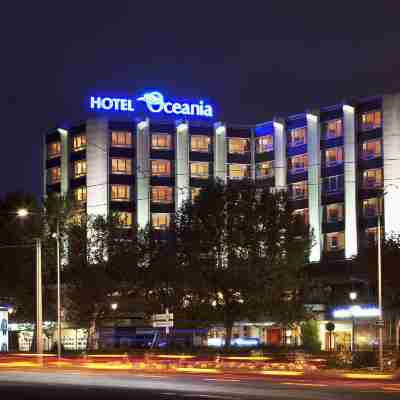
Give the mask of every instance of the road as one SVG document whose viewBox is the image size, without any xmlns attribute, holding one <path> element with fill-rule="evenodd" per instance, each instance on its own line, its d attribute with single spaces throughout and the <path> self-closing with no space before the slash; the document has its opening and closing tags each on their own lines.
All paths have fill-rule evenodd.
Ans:
<svg viewBox="0 0 400 400">
<path fill-rule="evenodd" d="M 18 370 L 0 370 L 0 397 L 10 399 L 31 399 L 74 400 L 93 398 L 97 400 L 109 399 L 113 400 L 126 399 L 160 399 L 164 400 L 179 399 L 191 400 L 198 399 L 262 399 L 341 400 L 398 399 L 400 395 L 400 383 L 386 382 L 335 381 L 311 380 L 266 377 L 234 376 L 227 374 L 214 375 L 194 374 L 158 374 L 129 372 L 54 370 Z"/>
</svg>

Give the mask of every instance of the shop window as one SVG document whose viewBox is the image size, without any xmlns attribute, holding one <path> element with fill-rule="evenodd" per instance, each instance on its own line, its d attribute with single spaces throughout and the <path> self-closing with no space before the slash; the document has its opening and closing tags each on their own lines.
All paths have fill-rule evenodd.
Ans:
<svg viewBox="0 0 400 400">
<path fill-rule="evenodd" d="M 198 196 L 199 196 L 202 189 L 198 187 L 192 187 L 191 190 L 191 198 L 192 202 L 194 202 Z"/>
<path fill-rule="evenodd" d="M 324 123 L 324 127 L 325 139 L 331 139 L 335 138 L 340 137 L 343 135 L 342 126 L 342 120 L 340 119 L 336 119 L 334 120 L 328 121 Z"/>
<path fill-rule="evenodd" d="M 273 177 L 274 173 L 273 166 L 273 162 L 271 161 L 267 161 L 269 162 L 264 162 L 256 164 L 256 177 L 257 179 L 261 179 Z"/>
<path fill-rule="evenodd" d="M 168 134 L 152 134 L 152 149 L 159 150 L 171 150 L 172 146 L 171 145 L 172 141 L 171 140 L 171 136 Z"/>
<path fill-rule="evenodd" d="M 131 175 L 132 173 L 132 163 L 131 159 L 121 158 L 112 158 L 112 173 L 114 174 L 118 174 Z"/>
<path fill-rule="evenodd" d="M 289 133 L 289 145 L 290 147 L 294 147 L 306 144 L 307 142 L 307 131 L 306 127 L 300 127 L 302 128 L 298 128 L 292 129 Z"/>
<path fill-rule="evenodd" d="M 112 134 L 112 146 L 114 147 L 131 148 L 132 146 L 132 136 L 131 132 L 127 131 L 113 131 Z"/>
<path fill-rule="evenodd" d="M 192 135 L 191 138 L 191 151 L 196 152 L 202 152 L 206 153 L 210 152 L 210 137 L 209 137 L 205 135 Z"/>
<path fill-rule="evenodd" d="M 343 221 L 344 214 L 344 210 L 343 203 L 333 203 L 335 204 L 330 204 L 326 206 L 326 222 L 329 223 L 335 223 Z"/>
<path fill-rule="evenodd" d="M 326 150 L 325 151 L 326 162 L 326 166 L 329 167 L 335 166 L 343 163 L 343 147 L 333 147 L 335 148 L 330 148 Z"/>
<path fill-rule="evenodd" d="M 333 252 L 343 250 L 345 245 L 344 240 L 344 233 L 342 232 L 332 232 L 334 233 L 329 233 L 325 235 L 325 250 L 329 252 Z"/>
<path fill-rule="evenodd" d="M 249 175 L 249 166 L 245 164 L 230 164 L 229 167 L 229 178 L 232 179 L 240 179 L 247 178 Z"/>
<path fill-rule="evenodd" d="M 169 204 L 173 202 L 173 190 L 171 187 L 165 186 L 153 186 L 152 189 L 152 202 L 155 203 L 160 203 Z"/>
<path fill-rule="evenodd" d="M 372 140 L 366 141 L 362 143 L 361 155 L 362 159 L 366 160 L 373 159 L 381 157 L 382 151 L 382 144 L 380 139 L 376 139 Z"/>
<path fill-rule="evenodd" d="M 369 218 L 377 217 L 380 213 L 379 200 L 378 198 L 371 198 L 363 200 L 362 204 L 363 214 L 364 217 Z"/>
<path fill-rule="evenodd" d="M 376 169 L 371 169 L 364 171 L 363 176 L 363 188 L 368 189 L 381 188 L 382 186 L 383 179 L 382 175 L 382 171 L 381 167 Z"/>
<path fill-rule="evenodd" d="M 367 131 L 379 128 L 382 126 L 382 115 L 380 110 L 373 110 L 375 111 L 370 111 L 362 114 L 361 117 L 361 131 Z"/>
<path fill-rule="evenodd" d="M 154 229 L 159 230 L 167 230 L 170 224 L 170 214 L 168 213 L 153 213 L 152 216 L 152 225 Z"/>
<path fill-rule="evenodd" d="M 55 167 L 48 169 L 48 173 L 49 179 L 48 178 L 49 184 L 55 184 L 60 182 L 61 180 L 61 168 L 59 167 Z"/>
<path fill-rule="evenodd" d="M 74 162 L 74 178 L 78 178 L 86 175 L 86 160 L 79 160 Z"/>
<path fill-rule="evenodd" d="M 116 184 L 112 184 L 114 185 L 111 185 L 111 200 L 114 201 L 130 201 L 131 195 L 131 189 L 129 185 Z"/>
<path fill-rule="evenodd" d="M 249 140 L 244 138 L 228 138 L 228 150 L 230 154 L 244 154 L 248 152 L 249 150 Z"/>
<path fill-rule="evenodd" d="M 209 163 L 205 162 L 191 162 L 190 165 L 190 173 L 192 178 L 198 178 L 205 179 L 209 178 Z"/>
<path fill-rule="evenodd" d="M 308 186 L 306 181 L 299 181 L 301 182 L 297 182 L 290 185 L 290 196 L 292 200 L 302 200 L 307 198 L 308 194 Z"/>
<path fill-rule="evenodd" d="M 61 153 L 61 142 L 59 141 L 55 142 L 48 143 L 47 148 L 47 158 L 50 159 L 58 157 L 60 157 Z"/>
<path fill-rule="evenodd" d="M 309 212 L 308 208 L 303 208 L 305 209 L 298 209 L 293 212 L 293 216 L 296 218 L 298 218 L 306 225 L 310 224 L 309 223 Z"/>
<path fill-rule="evenodd" d="M 151 162 L 152 174 L 153 176 L 166 177 L 170 177 L 171 175 L 171 162 L 168 160 L 152 160 Z"/>
<path fill-rule="evenodd" d="M 273 137 L 272 135 L 268 135 L 266 136 L 260 137 L 256 139 L 256 149 L 257 153 L 263 153 L 273 151 Z"/>
<path fill-rule="evenodd" d="M 120 211 L 115 214 L 117 220 L 122 228 L 131 228 L 132 226 L 132 220 L 133 222 L 132 213 L 130 212 L 124 211 Z"/>
<path fill-rule="evenodd" d="M 77 203 L 81 203 L 86 202 L 87 198 L 87 191 L 86 186 L 82 186 L 75 189 L 74 190 L 74 199 Z"/>
<path fill-rule="evenodd" d="M 306 171 L 307 170 L 308 158 L 307 154 L 303 154 L 301 155 L 297 155 L 289 158 L 289 167 L 292 174 L 302 173 Z"/>
<path fill-rule="evenodd" d="M 338 193 L 343 192 L 344 188 L 344 175 L 334 175 L 336 176 L 331 176 L 324 178 L 323 183 L 323 191 L 326 193 Z"/>
<path fill-rule="evenodd" d="M 73 137 L 73 144 L 72 142 L 73 147 L 73 151 L 80 151 L 85 149 L 86 147 L 87 142 L 86 141 L 86 135 L 78 135 Z"/>
</svg>

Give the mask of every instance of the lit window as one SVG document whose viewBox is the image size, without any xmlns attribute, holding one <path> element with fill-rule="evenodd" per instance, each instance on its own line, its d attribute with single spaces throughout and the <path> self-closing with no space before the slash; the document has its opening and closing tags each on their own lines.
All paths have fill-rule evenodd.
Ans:
<svg viewBox="0 0 400 400">
<path fill-rule="evenodd" d="M 170 150 L 171 148 L 171 136 L 167 134 L 152 134 L 152 149 L 161 150 Z"/>
<path fill-rule="evenodd" d="M 196 178 L 207 179 L 209 176 L 209 163 L 205 162 L 191 162 L 190 165 L 190 173 L 192 178 Z"/>
<path fill-rule="evenodd" d="M 192 135 L 191 138 L 191 151 L 196 152 L 209 152 L 210 150 L 210 137 L 203 135 Z"/>
<path fill-rule="evenodd" d="M 168 204 L 172 203 L 173 199 L 172 197 L 173 193 L 173 189 L 171 187 L 165 186 L 153 186 L 152 189 L 152 202 L 155 203 L 163 203 Z"/>
<path fill-rule="evenodd" d="M 307 139 L 306 135 L 307 131 L 305 127 L 300 127 L 302 128 L 296 128 L 291 130 L 289 134 L 289 145 L 292 147 L 303 145 L 307 143 Z"/>
<path fill-rule="evenodd" d="M 85 219 L 86 215 L 83 211 L 82 213 L 82 209 L 75 209 L 71 215 L 71 223 L 77 225 L 81 225 L 85 222 L 86 218 Z"/>
<path fill-rule="evenodd" d="M 112 201 L 129 201 L 130 199 L 130 186 L 128 185 L 113 184 L 112 186 L 111 184 L 111 197 Z"/>
<path fill-rule="evenodd" d="M 132 212 L 120 211 L 116 213 L 116 217 L 121 227 L 125 228 L 129 228 L 132 227 Z"/>
<path fill-rule="evenodd" d="M 78 151 L 82 150 L 86 148 L 86 135 L 78 135 L 73 137 L 73 151 Z"/>
<path fill-rule="evenodd" d="M 325 138 L 327 139 L 331 139 L 339 137 L 341 137 L 343 132 L 342 131 L 342 121 L 341 119 L 338 119 L 334 120 L 328 121 L 324 124 Z"/>
<path fill-rule="evenodd" d="M 61 154 L 61 142 L 57 141 L 58 142 L 54 142 L 48 143 L 47 148 L 47 156 L 49 159 L 59 157 Z"/>
<path fill-rule="evenodd" d="M 382 122 L 382 118 L 381 111 L 377 110 L 372 111 L 361 114 L 361 131 L 366 131 L 376 129 L 381 127 Z"/>
<path fill-rule="evenodd" d="M 122 174 L 131 175 L 132 173 L 132 163 L 130 159 L 120 158 L 112 158 L 112 173 L 115 174 Z"/>
<path fill-rule="evenodd" d="M 344 188 L 344 175 L 334 175 L 336 176 L 331 176 L 324 178 L 323 183 L 323 191 L 326 193 L 335 193 L 342 192 Z"/>
<path fill-rule="evenodd" d="M 289 157 L 289 162 L 291 173 L 302 173 L 306 171 L 307 169 L 308 162 L 308 158 L 307 154 L 303 154 L 301 155 L 297 155 L 290 158 Z"/>
<path fill-rule="evenodd" d="M 249 140 L 244 138 L 228 138 L 228 150 L 230 154 L 244 154 L 249 151 Z"/>
<path fill-rule="evenodd" d="M 49 176 L 49 183 L 51 184 L 55 184 L 60 182 L 61 178 L 61 168 L 59 167 L 53 167 L 48 170 Z"/>
<path fill-rule="evenodd" d="M 292 200 L 299 200 L 306 199 L 308 195 L 308 189 L 307 182 L 305 181 L 299 181 L 301 182 L 297 182 L 290 185 L 290 192 Z"/>
<path fill-rule="evenodd" d="M 170 222 L 170 214 L 168 213 L 153 213 L 152 216 L 152 225 L 154 229 L 160 230 L 164 230 L 168 229 Z"/>
<path fill-rule="evenodd" d="M 86 161 L 84 160 L 79 160 L 74 162 L 74 177 L 77 178 L 81 177 L 86 175 Z"/>
<path fill-rule="evenodd" d="M 363 187 L 369 189 L 378 188 L 382 187 L 382 170 L 383 169 L 380 168 L 376 169 L 371 169 L 364 171 L 363 176 Z"/>
<path fill-rule="evenodd" d="M 327 233 L 325 236 L 325 247 L 326 251 L 331 252 L 343 250 L 345 245 L 344 240 L 344 233 L 342 232 L 334 232 L 332 233 Z"/>
<path fill-rule="evenodd" d="M 152 174 L 153 176 L 166 177 L 170 177 L 171 175 L 171 162 L 168 160 L 152 160 L 151 163 Z"/>
<path fill-rule="evenodd" d="M 378 216 L 380 207 L 379 206 L 379 199 L 377 198 L 371 198 L 363 200 L 363 216 L 367 218 L 372 218 Z"/>
<path fill-rule="evenodd" d="M 192 202 L 194 202 L 198 196 L 199 196 L 202 189 L 198 187 L 192 187 L 191 190 L 191 198 Z"/>
<path fill-rule="evenodd" d="M 229 167 L 229 178 L 232 179 L 242 179 L 248 177 L 248 172 L 249 170 L 248 165 L 242 164 L 230 164 Z"/>
<path fill-rule="evenodd" d="M 370 227 L 365 230 L 365 237 L 368 244 L 371 245 L 376 244 L 378 239 L 378 228 L 376 227 Z"/>
<path fill-rule="evenodd" d="M 256 178 L 261 179 L 266 178 L 273 177 L 274 173 L 273 166 L 273 162 L 271 161 L 267 161 L 269 162 L 264 162 L 256 164 Z"/>
<path fill-rule="evenodd" d="M 112 146 L 114 147 L 118 147 L 131 148 L 132 146 L 132 136 L 131 132 L 127 131 L 113 131 L 112 134 Z"/>
<path fill-rule="evenodd" d="M 328 167 L 335 166 L 339 164 L 343 163 L 343 147 L 337 147 L 333 148 L 330 148 L 325 151 L 326 161 L 326 166 Z"/>
<path fill-rule="evenodd" d="M 304 208 L 306 209 L 298 209 L 293 212 L 293 216 L 296 218 L 298 218 L 306 225 L 310 224 L 309 223 L 309 212 L 308 208 Z"/>
<path fill-rule="evenodd" d="M 343 221 L 343 204 L 341 203 L 333 203 L 335 204 L 330 204 L 326 206 L 326 222 L 329 223 L 336 223 L 342 221 Z"/>
<path fill-rule="evenodd" d="M 372 140 L 366 141 L 362 143 L 362 159 L 367 160 L 381 157 L 381 146 L 381 140 L 379 139 L 376 139 Z"/>
<path fill-rule="evenodd" d="M 74 190 L 74 197 L 75 201 L 79 203 L 86 202 L 87 196 L 87 191 L 86 186 L 82 186 L 75 189 Z"/>
<path fill-rule="evenodd" d="M 261 153 L 273 151 L 273 137 L 272 135 L 269 135 L 265 136 L 257 138 L 256 143 L 256 149 L 257 153 Z"/>
</svg>

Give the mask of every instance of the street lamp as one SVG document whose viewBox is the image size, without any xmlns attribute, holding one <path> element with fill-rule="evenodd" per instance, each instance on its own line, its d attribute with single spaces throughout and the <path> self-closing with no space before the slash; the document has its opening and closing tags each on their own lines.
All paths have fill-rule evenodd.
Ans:
<svg viewBox="0 0 400 400">
<path fill-rule="evenodd" d="M 114 311 L 116 311 L 118 307 L 118 303 L 111 303 L 110 308 Z"/>
<path fill-rule="evenodd" d="M 352 342 L 351 349 L 353 353 L 355 350 L 355 317 L 354 312 L 351 313 L 352 317 Z M 349 297 L 352 302 L 353 302 L 357 299 L 358 295 L 357 292 L 353 291 L 352 290 L 349 294 Z"/>
</svg>

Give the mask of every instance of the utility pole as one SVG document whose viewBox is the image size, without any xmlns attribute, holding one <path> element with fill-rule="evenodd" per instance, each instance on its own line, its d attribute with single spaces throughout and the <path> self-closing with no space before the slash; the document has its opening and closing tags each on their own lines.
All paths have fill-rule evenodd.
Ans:
<svg viewBox="0 0 400 400">
<path fill-rule="evenodd" d="M 39 354 L 43 354 L 43 317 L 42 294 L 42 268 L 41 245 L 41 240 L 42 239 L 38 238 L 35 240 L 36 244 L 36 352 Z"/>
<path fill-rule="evenodd" d="M 62 359 L 61 358 L 61 276 L 60 269 L 61 271 L 60 258 L 60 235 L 59 218 L 57 218 L 57 230 L 56 235 L 57 250 L 56 248 L 57 254 L 57 332 L 58 336 L 57 347 L 57 352 L 58 360 Z"/>
<path fill-rule="evenodd" d="M 378 299 L 379 315 L 379 319 L 380 319 L 378 328 L 379 334 L 379 365 L 380 371 L 383 371 L 383 327 L 384 329 L 383 322 L 383 317 L 382 294 L 382 249 L 381 226 L 381 206 L 380 208 L 378 218 L 378 234 L 377 232 L 378 238 Z"/>
</svg>

